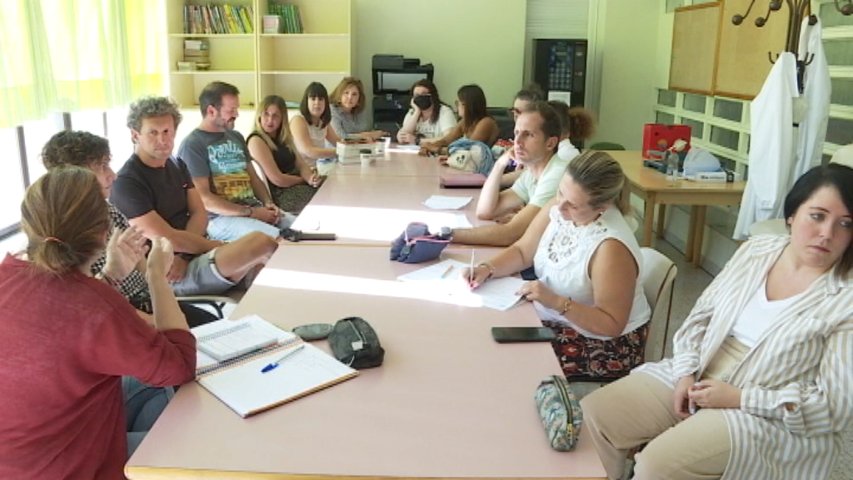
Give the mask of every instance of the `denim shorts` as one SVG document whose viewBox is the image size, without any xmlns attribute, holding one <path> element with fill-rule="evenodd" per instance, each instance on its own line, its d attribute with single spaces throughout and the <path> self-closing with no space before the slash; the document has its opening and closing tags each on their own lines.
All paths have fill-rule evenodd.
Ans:
<svg viewBox="0 0 853 480">
<path fill-rule="evenodd" d="M 207 232 L 211 239 L 224 241 L 228 242 L 237 240 L 249 233 L 257 231 L 265 234 L 274 239 L 280 238 L 280 229 L 287 228 L 294 222 L 296 217 L 292 214 L 284 212 L 277 225 L 272 225 L 257 219 L 247 217 L 219 216 L 210 218 L 208 223 Z"/>
</svg>

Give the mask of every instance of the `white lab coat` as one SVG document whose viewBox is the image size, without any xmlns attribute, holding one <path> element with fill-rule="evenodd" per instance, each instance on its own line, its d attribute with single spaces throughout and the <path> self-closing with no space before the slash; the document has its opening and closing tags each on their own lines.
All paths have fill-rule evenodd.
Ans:
<svg viewBox="0 0 853 480">
<path fill-rule="evenodd" d="M 799 96 L 796 77 L 796 58 L 792 52 L 782 52 L 774 64 L 759 93 L 750 105 L 751 123 L 750 128 L 749 175 L 733 236 L 737 240 L 747 239 L 749 226 L 758 221 L 781 217 L 783 200 L 791 183 L 795 155 L 794 151 L 793 100 Z"/>
<path fill-rule="evenodd" d="M 831 90 L 831 85 L 827 61 L 824 52 L 822 37 L 822 29 L 820 20 L 813 26 L 808 25 L 808 16 L 802 23 L 798 50 L 800 60 L 807 61 L 808 57 L 812 57 L 811 63 L 805 67 L 803 98 L 806 104 L 806 113 L 800 122 L 792 181 L 794 181 L 811 168 L 820 164 L 827 127 Z"/>
</svg>

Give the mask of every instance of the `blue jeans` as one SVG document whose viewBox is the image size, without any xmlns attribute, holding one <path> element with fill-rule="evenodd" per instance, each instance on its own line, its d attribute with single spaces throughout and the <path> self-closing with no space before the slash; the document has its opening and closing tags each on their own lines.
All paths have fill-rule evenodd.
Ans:
<svg viewBox="0 0 853 480">
<path fill-rule="evenodd" d="M 126 413 L 126 423 L 128 458 L 130 457 L 166 406 L 175 393 L 172 387 L 152 387 L 142 383 L 134 377 L 124 376 L 122 380 L 122 386 L 124 402 Z"/>
<path fill-rule="evenodd" d="M 218 216 L 210 219 L 208 223 L 207 232 L 211 239 L 225 241 L 234 241 L 242 237 L 251 232 L 258 231 L 267 235 L 274 239 L 279 238 L 281 229 L 290 227 L 295 220 L 295 216 L 286 212 L 282 214 L 277 225 L 271 225 L 259 220 L 246 217 Z"/>
</svg>

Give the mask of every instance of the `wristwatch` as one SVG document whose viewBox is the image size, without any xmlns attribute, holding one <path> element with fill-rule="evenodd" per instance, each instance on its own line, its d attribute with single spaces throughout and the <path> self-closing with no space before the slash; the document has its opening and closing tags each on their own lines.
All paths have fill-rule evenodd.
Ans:
<svg viewBox="0 0 853 480">
<path fill-rule="evenodd" d="M 252 207 L 248 206 L 244 206 L 241 212 L 241 216 L 246 217 L 250 217 L 252 214 Z"/>
</svg>

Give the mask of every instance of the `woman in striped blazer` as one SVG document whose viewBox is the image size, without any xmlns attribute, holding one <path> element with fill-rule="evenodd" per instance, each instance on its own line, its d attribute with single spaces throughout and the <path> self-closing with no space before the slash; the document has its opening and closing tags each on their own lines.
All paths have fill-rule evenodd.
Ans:
<svg viewBox="0 0 853 480">
<path fill-rule="evenodd" d="M 785 199 L 784 213 L 791 235 L 754 237 L 741 247 L 699 299 L 674 338 L 673 358 L 639 367 L 632 374 L 587 396 L 582 402 L 586 425 L 610 478 L 622 478 L 627 452 L 647 445 L 636 455 L 635 478 L 825 479 L 841 445 L 840 432 L 850 426 L 853 415 L 853 281 L 850 270 L 853 263 L 853 189 L 853 169 L 836 163 L 810 170 L 797 181 Z"/>
</svg>

